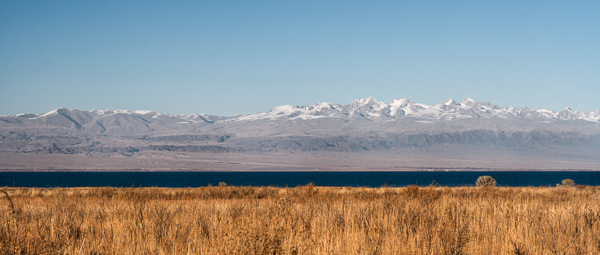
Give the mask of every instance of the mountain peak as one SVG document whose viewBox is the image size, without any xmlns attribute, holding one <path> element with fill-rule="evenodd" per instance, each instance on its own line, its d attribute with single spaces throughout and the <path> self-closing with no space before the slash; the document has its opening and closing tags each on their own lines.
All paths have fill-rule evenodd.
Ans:
<svg viewBox="0 0 600 255">
<path fill-rule="evenodd" d="M 104 115 L 102 114 L 111 114 L 114 112 L 109 109 L 103 110 L 94 109 L 89 112 L 91 113 Z"/>
<path fill-rule="evenodd" d="M 446 106 L 455 105 L 459 105 L 451 98 L 450 98 L 444 102 L 443 105 L 448 105 Z"/>
<path fill-rule="evenodd" d="M 142 115 L 154 115 L 158 114 L 158 112 L 149 110 L 137 110 L 133 111 L 134 113 Z"/>
<path fill-rule="evenodd" d="M 347 106 L 354 109 L 365 107 L 367 107 L 373 109 L 378 109 L 383 108 L 387 105 L 386 104 L 372 97 L 366 97 L 368 98 L 358 99 L 353 101 L 349 104 Z"/>
<path fill-rule="evenodd" d="M 415 104 L 411 100 L 406 97 L 405 97 L 401 99 L 396 99 L 391 102 L 390 105 L 392 105 L 400 107 L 404 107 L 410 104 Z"/>
<path fill-rule="evenodd" d="M 476 104 L 478 102 L 472 99 L 473 98 L 468 97 L 468 98 L 461 102 L 460 105 L 463 106 L 472 106 Z"/>
<path fill-rule="evenodd" d="M 573 110 L 569 107 L 565 107 L 561 112 L 564 111 L 569 111 L 569 112 Z"/>
<path fill-rule="evenodd" d="M 361 105 L 374 104 L 382 104 L 384 103 L 372 97 L 366 97 L 368 98 L 358 99 L 353 101 L 352 103 L 363 104 Z"/>
<path fill-rule="evenodd" d="M 59 108 L 58 108 L 49 112 L 39 115 L 38 117 L 44 117 L 52 115 L 59 114 L 62 112 L 68 111 L 68 109 L 63 107 Z"/>
</svg>

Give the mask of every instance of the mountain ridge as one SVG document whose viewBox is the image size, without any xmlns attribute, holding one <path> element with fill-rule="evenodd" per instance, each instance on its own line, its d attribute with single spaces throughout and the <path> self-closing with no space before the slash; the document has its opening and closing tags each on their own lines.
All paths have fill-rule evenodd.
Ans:
<svg viewBox="0 0 600 255">
<path fill-rule="evenodd" d="M 7 115 L 0 116 L 0 120 L 11 123 L 8 118 L 30 119 L 51 118 L 55 115 L 60 115 L 69 120 L 77 127 L 81 127 L 91 121 L 91 117 L 101 118 L 112 115 L 128 115 L 145 116 L 137 121 L 147 122 L 146 118 L 161 119 L 178 119 L 182 122 L 194 123 L 199 122 L 213 123 L 221 121 L 231 122 L 238 121 L 250 121 L 260 119 L 288 117 L 292 119 L 296 118 L 349 117 L 366 118 L 374 120 L 392 120 L 407 117 L 426 119 L 479 118 L 489 118 L 493 117 L 506 118 L 516 117 L 535 118 L 550 120 L 582 120 L 591 122 L 600 123 L 600 110 L 582 111 L 574 111 L 567 107 L 558 112 L 544 109 L 537 110 L 527 107 L 519 108 L 510 106 L 503 107 L 487 102 L 481 102 L 468 98 L 459 103 L 450 98 L 442 104 L 428 105 L 414 102 L 407 98 L 395 99 L 388 104 L 371 97 L 355 100 L 346 105 L 324 102 L 318 102 L 313 105 L 301 105 L 297 106 L 283 105 L 275 107 L 269 111 L 244 115 L 220 116 L 208 114 L 176 115 L 154 111 L 134 110 L 98 110 L 84 111 L 75 109 L 59 108 L 43 114 L 29 114 Z M 48 120 L 51 125 L 52 120 Z"/>
<path fill-rule="evenodd" d="M 472 167 L 482 166 L 498 160 L 516 158 L 530 165 L 564 165 L 571 170 L 570 163 L 591 164 L 600 171 L 600 110 L 581 112 L 566 108 L 558 112 L 528 108 L 503 107 L 487 102 L 479 102 L 469 98 L 458 103 L 451 99 L 436 105 L 419 104 L 404 98 L 385 103 L 369 97 L 355 100 L 345 105 L 323 102 L 302 106 L 280 105 L 268 111 L 245 115 L 221 116 L 207 114 L 175 115 L 153 111 L 129 110 L 100 110 L 84 111 L 75 109 L 59 108 L 43 114 L 25 114 L 0 116 L 0 153 L 0 157 L 39 157 L 43 155 L 59 155 L 82 158 L 110 158 L 119 157 L 136 158 L 173 157 L 185 154 L 188 160 L 199 157 L 223 157 L 215 155 L 244 155 L 242 157 L 259 157 L 256 155 L 274 155 L 295 163 L 299 154 L 329 155 L 337 153 L 345 156 L 372 158 L 376 155 L 389 155 L 380 158 L 372 164 L 392 164 L 405 154 L 415 158 L 426 158 L 439 164 L 458 160 Z M 26 161 L 17 163 L 26 167 Z M 428 160 L 421 161 L 429 165 Z"/>
</svg>

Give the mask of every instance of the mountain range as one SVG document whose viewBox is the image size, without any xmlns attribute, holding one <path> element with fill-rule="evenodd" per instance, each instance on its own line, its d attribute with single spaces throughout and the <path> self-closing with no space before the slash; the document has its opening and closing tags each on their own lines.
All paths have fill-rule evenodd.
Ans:
<svg viewBox="0 0 600 255">
<path fill-rule="evenodd" d="M 227 158 L 234 163 L 231 158 L 245 158 L 244 163 L 262 164 L 264 160 L 284 168 L 298 167 L 298 161 L 313 160 L 329 169 L 340 169 L 333 167 L 369 164 L 378 169 L 405 167 L 483 167 L 550 169 L 600 169 L 600 110 L 581 112 L 566 108 L 558 112 L 527 108 L 503 107 L 487 102 L 479 102 L 469 98 L 459 103 L 451 99 L 436 105 L 427 105 L 413 102 L 405 98 L 386 103 L 370 98 L 356 100 L 346 105 L 320 102 L 313 105 L 300 106 L 282 105 L 265 112 L 246 115 L 220 116 L 206 114 L 174 115 L 152 111 L 110 110 L 95 110 L 89 111 L 61 108 L 42 114 L 25 114 L 0 116 L 0 160 L 0 169 L 32 169 L 43 165 L 42 159 L 52 162 L 58 157 L 65 159 L 51 167 L 63 169 L 91 169 L 103 159 L 110 161 L 116 158 L 128 163 L 123 167 L 116 163 L 102 169 L 146 168 L 149 163 L 138 163 L 148 159 L 178 159 L 188 161 Z M 217 167 L 212 170 L 251 170 L 256 168 L 221 168 Z M 69 165 L 71 158 L 81 163 Z M 360 158 L 359 162 L 341 159 Z M 319 167 L 316 162 L 308 168 Z"/>
</svg>

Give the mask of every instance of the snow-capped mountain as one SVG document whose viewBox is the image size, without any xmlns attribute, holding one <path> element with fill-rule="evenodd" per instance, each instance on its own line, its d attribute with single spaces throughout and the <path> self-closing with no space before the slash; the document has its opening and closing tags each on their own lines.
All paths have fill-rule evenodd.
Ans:
<svg viewBox="0 0 600 255">
<path fill-rule="evenodd" d="M 569 107 L 557 112 L 543 109 L 537 110 L 529 108 L 501 107 L 487 102 L 479 102 L 469 98 L 459 103 L 449 98 L 445 103 L 434 105 L 427 105 L 413 102 L 407 98 L 393 100 L 389 103 L 385 103 L 370 97 L 356 100 L 346 105 L 323 102 L 319 102 L 313 105 L 296 106 L 286 105 L 278 106 L 267 112 L 244 115 L 229 116 L 225 117 L 206 114 L 182 115 L 175 115 L 150 111 L 114 110 L 100 110 L 84 111 L 61 108 L 42 114 L 25 114 L 5 116 L 0 116 L 0 127 L 12 127 L 22 125 L 38 125 L 68 127 L 95 132 L 139 132 L 145 129 L 154 129 L 150 126 L 178 128 L 178 124 L 212 124 L 242 122 L 261 120 L 294 120 L 299 119 L 306 120 L 324 118 L 336 118 L 351 121 L 355 119 L 365 119 L 382 122 L 392 121 L 407 118 L 426 120 L 446 120 L 484 118 L 521 119 L 548 121 L 561 121 L 580 120 L 595 123 L 600 123 L 600 110 L 586 111 L 572 111 Z"/>
<path fill-rule="evenodd" d="M 408 152 L 438 157 L 450 155 L 454 158 L 462 158 L 469 162 L 474 158 L 487 158 L 492 160 L 509 152 L 524 158 L 551 159 L 563 162 L 600 161 L 600 110 L 594 110 L 585 112 L 575 111 L 568 108 L 558 112 L 541 109 L 503 107 L 487 102 L 479 102 L 469 98 L 459 103 L 451 99 L 436 105 L 417 104 L 406 98 L 398 99 L 385 103 L 372 98 L 363 98 L 345 105 L 322 102 L 313 105 L 297 106 L 286 105 L 278 106 L 269 111 L 247 115 L 219 116 L 206 114 L 174 115 L 152 111 L 110 110 L 98 110 L 86 111 L 61 108 L 42 114 L 27 114 L 0 116 L 0 153 L 26 153 L 95 155 L 99 154 L 108 157 L 114 154 L 134 156 L 145 151 L 167 153 L 186 152 L 195 153 L 218 152 L 232 152 L 250 155 L 281 152 L 297 153 L 322 152 L 351 153 L 375 152 L 402 155 Z"/>
<path fill-rule="evenodd" d="M 447 120 L 467 118 L 520 118 L 552 120 L 581 120 L 600 123 L 600 110 L 584 112 L 573 111 L 568 108 L 558 112 L 543 109 L 539 110 L 528 108 L 502 107 L 486 102 L 479 102 L 469 98 L 457 104 L 452 98 L 443 103 L 436 105 L 427 105 L 413 102 L 407 98 L 393 100 L 389 103 L 385 103 L 370 97 L 356 100 L 346 105 L 319 102 L 314 105 L 298 106 L 283 105 L 275 108 L 268 112 L 248 115 L 230 119 L 228 121 L 245 121 L 263 119 L 280 119 L 284 118 L 295 119 L 310 119 L 327 117 L 336 118 L 364 118 L 382 121 L 393 120 L 403 118 L 415 118 L 427 120 Z"/>
</svg>

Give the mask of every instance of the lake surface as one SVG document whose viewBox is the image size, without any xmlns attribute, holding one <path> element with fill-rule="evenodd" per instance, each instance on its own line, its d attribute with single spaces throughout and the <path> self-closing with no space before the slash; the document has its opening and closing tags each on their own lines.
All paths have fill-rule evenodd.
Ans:
<svg viewBox="0 0 600 255">
<path fill-rule="evenodd" d="M 599 186 L 600 182 L 600 171 L 582 171 L 548 172 L 534 171 L 530 172 L 516 171 L 509 172 L 0 172 L 0 187 L 96 187 L 100 186 L 123 187 L 196 187 L 212 185 L 217 185 L 221 182 L 237 186 L 258 186 L 293 187 L 310 183 L 320 186 L 379 187 L 383 185 L 394 186 L 404 186 L 413 185 L 426 186 L 433 184 L 444 186 L 474 186 L 476 179 L 483 175 L 489 175 L 496 179 L 499 186 L 554 186 L 563 179 L 573 179 L 576 184 Z"/>
</svg>

